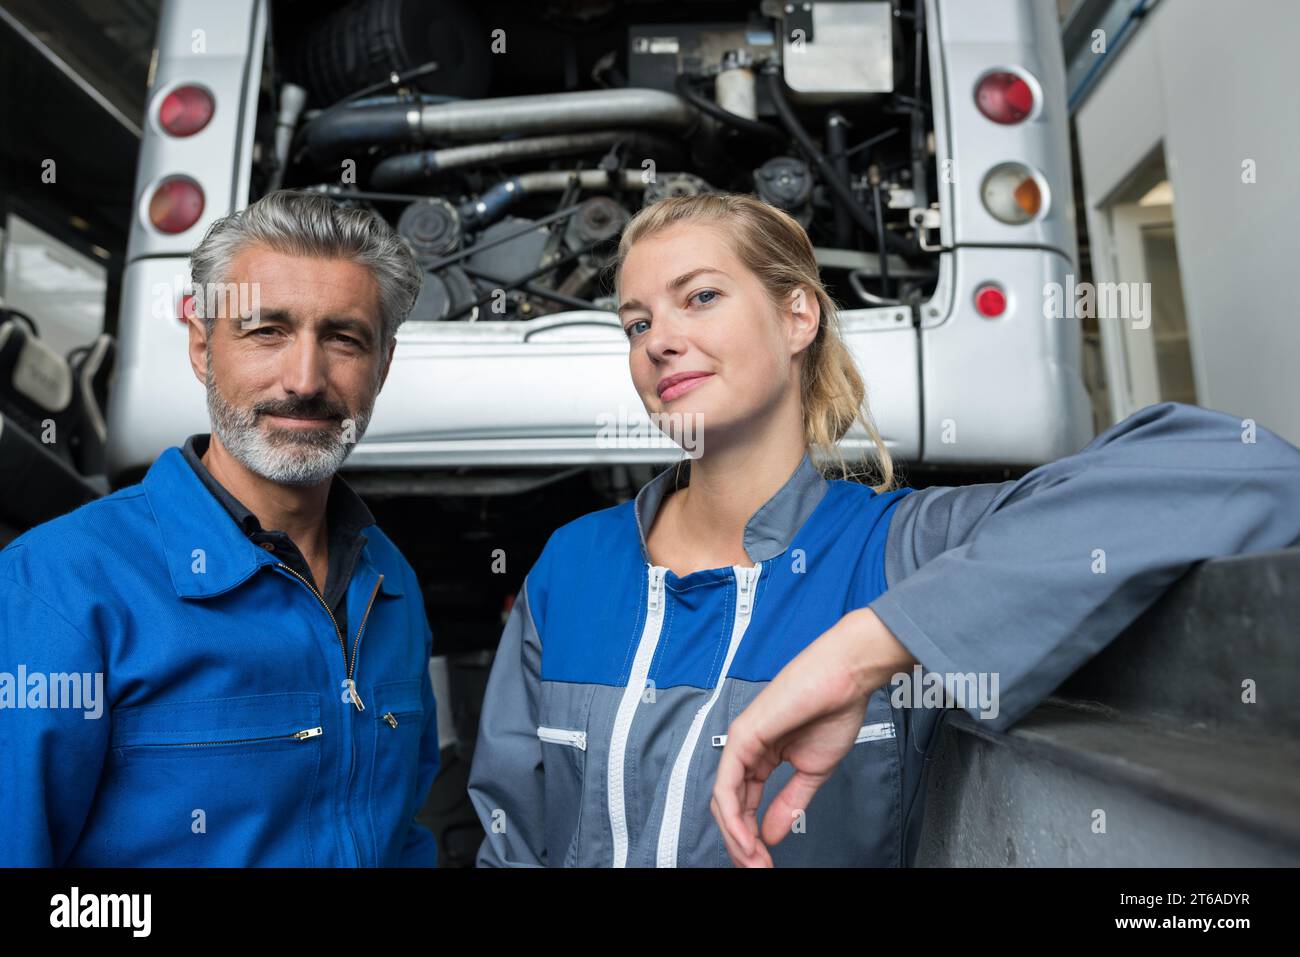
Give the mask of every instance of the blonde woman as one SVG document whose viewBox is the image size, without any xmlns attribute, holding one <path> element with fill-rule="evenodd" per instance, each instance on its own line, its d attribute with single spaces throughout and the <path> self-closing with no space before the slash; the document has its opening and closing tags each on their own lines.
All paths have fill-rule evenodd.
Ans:
<svg viewBox="0 0 1300 957">
<path fill-rule="evenodd" d="M 895 488 L 894 469 L 866 408 L 864 385 L 837 331 L 835 306 L 823 288 L 809 237 L 788 215 L 746 195 L 706 195 L 665 200 L 638 213 L 622 235 L 615 282 L 633 382 L 648 411 L 671 423 L 702 422 L 701 455 L 660 473 L 626 504 L 589 514 L 556 530 L 527 576 L 506 624 L 486 693 L 468 789 L 486 832 L 478 863 L 497 866 L 910 865 L 919 839 L 925 761 L 945 710 L 893 706 L 888 681 L 919 662 L 926 670 L 997 673 L 1001 679 L 997 729 L 1012 723 L 1125 626 L 1192 562 L 1215 555 L 1275 548 L 1300 540 L 1300 452 L 1265 430 L 1245 445 L 1237 418 L 1173 402 L 1149 407 L 1107 430 L 1080 452 L 1009 482 L 957 488 Z M 877 445 L 868 482 L 852 481 L 835 444 L 857 419 Z M 1088 569 L 1098 546 L 1110 555 L 1105 576 Z M 817 460 L 839 463 L 838 477 L 825 479 Z M 714 787 L 724 750 L 729 769 Z"/>
</svg>

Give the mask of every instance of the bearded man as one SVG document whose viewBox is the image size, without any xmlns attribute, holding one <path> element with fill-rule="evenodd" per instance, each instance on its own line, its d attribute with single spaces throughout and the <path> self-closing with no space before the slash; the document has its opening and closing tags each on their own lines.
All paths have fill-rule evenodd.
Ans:
<svg viewBox="0 0 1300 957">
<path fill-rule="evenodd" d="M 213 224 L 190 258 L 196 311 L 189 319 L 189 360 L 206 389 L 211 429 L 161 453 L 142 481 L 25 533 L 0 552 L 0 674 L 25 676 L 0 687 L 0 866 L 432 866 L 437 859 L 434 835 L 413 820 L 439 768 L 436 708 L 428 671 L 431 636 L 416 575 L 356 494 L 335 474 L 364 433 L 393 358 L 397 331 L 419 293 L 423 273 L 408 245 L 377 214 L 339 207 L 323 196 L 280 190 Z"/>
</svg>

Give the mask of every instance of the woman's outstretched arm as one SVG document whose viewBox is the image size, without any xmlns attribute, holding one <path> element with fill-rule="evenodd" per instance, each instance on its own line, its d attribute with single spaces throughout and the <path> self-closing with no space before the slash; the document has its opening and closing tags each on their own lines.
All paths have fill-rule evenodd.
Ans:
<svg viewBox="0 0 1300 957">
<path fill-rule="evenodd" d="M 1079 453 L 1035 469 L 1017 481 L 963 489 L 925 489 L 905 497 L 891 523 L 886 564 L 889 589 L 869 606 L 927 670 L 938 672 L 998 672 L 1001 704 L 996 718 L 982 718 L 974 705 L 967 712 L 995 730 L 1006 730 L 1128 626 L 1196 562 L 1215 557 L 1266 551 L 1300 543 L 1300 451 L 1273 433 L 1225 413 L 1169 401 L 1144 408 L 1101 434 Z"/>
<path fill-rule="evenodd" d="M 1265 551 L 1300 543 L 1300 451 L 1266 429 L 1225 413 L 1171 402 L 1147 407 L 1108 429 L 1076 454 L 1037 468 L 1015 482 L 922 490 L 903 497 L 892 518 L 887 549 L 887 592 L 833 628 L 853 636 L 841 645 L 856 656 L 851 663 L 818 650 L 833 633 L 822 636 L 785 668 L 730 727 L 714 791 L 715 814 L 744 859 L 761 862 L 754 816 L 762 781 L 782 759 L 795 765 L 838 750 L 849 723 L 832 719 L 850 709 L 865 712 L 866 698 L 907 652 L 931 672 L 962 674 L 986 672 L 1000 676 L 997 717 L 981 717 L 979 706 L 967 710 L 997 731 L 1009 727 L 1129 625 L 1195 563 L 1213 557 Z M 820 699 L 784 717 L 778 707 L 789 687 L 827 689 Z M 805 802 L 828 772 L 812 764 L 817 774 L 792 778 Z M 846 666 L 859 680 L 835 682 L 826 670 Z"/>
</svg>

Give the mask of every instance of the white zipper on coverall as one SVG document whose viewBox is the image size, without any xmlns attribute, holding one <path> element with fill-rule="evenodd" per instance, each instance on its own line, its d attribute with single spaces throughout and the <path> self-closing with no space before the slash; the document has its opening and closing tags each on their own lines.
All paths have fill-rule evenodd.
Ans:
<svg viewBox="0 0 1300 957">
<path fill-rule="evenodd" d="M 629 845 L 624 792 L 624 765 L 627 744 L 635 711 L 644 691 L 647 677 L 662 629 L 664 613 L 664 577 L 668 569 L 663 566 L 648 566 L 649 579 L 646 620 L 628 681 L 619 704 L 614 723 L 608 761 L 607 784 L 610 823 L 613 839 L 613 867 L 626 867 Z"/>
<path fill-rule="evenodd" d="M 538 726 L 537 731 L 538 738 L 544 742 L 559 744 L 575 747 L 585 752 L 587 745 L 587 739 L 586 732 L 582 731 Z"/>
<path fill-rule="evenodd" d="M 752 567 L 732 566 L 737 580 L 737 603 L 730 642 L 714 689 L 710 697 L 697 711 L 674 762 L 668 786 L 664 812 L 659 833 L 656 861 L 657 867 L 676 867 L 679 842 L 689 768 L 703 727 L 714 705 L 720 696 L 731 665 L 751 619 L 754 593 L 762 567 L 761 563 Z"/>
</svg>

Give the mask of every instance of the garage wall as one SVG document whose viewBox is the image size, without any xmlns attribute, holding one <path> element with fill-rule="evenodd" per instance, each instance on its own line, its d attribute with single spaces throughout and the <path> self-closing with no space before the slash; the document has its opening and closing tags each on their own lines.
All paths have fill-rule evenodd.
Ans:
<svg viewBox="0 0 1300 957">
<path fill-rule="evenodd" d="M 1085 197 L 1098 280 L 1107 278 L 1105 217 L 1097 210 L 1162 142 L 1174 196 L 1175 226 L 1199 404 L 1247 417 L 1300 445 L 1300 320 L 1295 281 L 1300 275 L 1300 102 L 1297 98 L 1296 38 L 1300 36 L 1300 5 L 1290 0 L 1256 0 L 1238 5 L 1206 0 L 1162 0 L 1116 57 L 1076 113 Z M 1256 183 L 1242 183 L 1242 163 L 1255 161 Z"/>
</svg>

